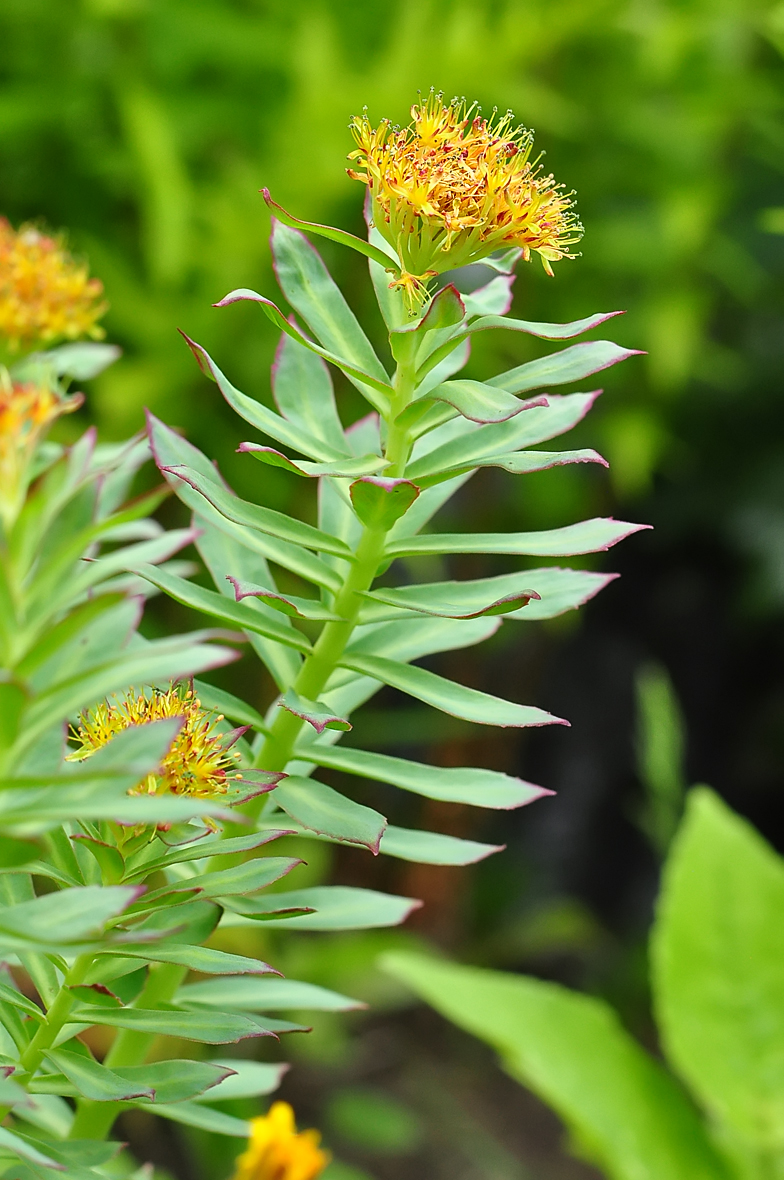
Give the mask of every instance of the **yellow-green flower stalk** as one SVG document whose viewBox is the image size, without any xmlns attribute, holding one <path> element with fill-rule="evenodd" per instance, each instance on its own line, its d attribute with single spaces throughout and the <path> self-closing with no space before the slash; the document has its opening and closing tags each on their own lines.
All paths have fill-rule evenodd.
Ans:
<svg viewBox="0 0 784 1180">
<path fill-rule="evenodd" d="M 251 1135 L 247 1150 L 237 1158 L 233 1180 L 313 1180 L 321 1174 L 329 1162 L 330 1155 L 319 1147 L 321 1135 L 315 1129 L 297 1133 L 293 1109 L 287 1102 L 275 1102 L 267 1115 L 251 1120 Z"/>
<path fill-rule="evenodd" d="M 526 261 L 537 252 L 548 274 L 552 274 L 551 262 L 576 257 L 569 250 L 580 240 L 583 230 L 574 210 L 571 196 L 531 156 L 534 135 L 524 128 L 514 126 L 511 111 L 500 117 L 483 118 L 475 104 L 468 107 L 463 99 L 444 104 L 441 94 L 431 93 L 426 100 L 411 106 L 412 124 L 399 130 L 383 119 L 375 129 L 366 115 L 355 117 L 350 126 L 358 146 L 349 158 L 357 163 L 348 174 L 369 186 L 373 223 L 400 260 L 401 272 L 390 285 L 402 289 L 410 310 L 415 310 L 426 300 L 428 279 L 448 270 L 481 260 L 499 249 L 518 247 Z"/>
</svg>

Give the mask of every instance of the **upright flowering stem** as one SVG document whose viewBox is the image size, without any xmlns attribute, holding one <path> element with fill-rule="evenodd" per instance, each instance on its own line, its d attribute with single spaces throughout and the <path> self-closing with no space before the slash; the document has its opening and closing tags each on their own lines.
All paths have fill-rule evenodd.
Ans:
<svg viewBox="0 0 784 1180">
<path fill-rule="evenodd" d="M 317 699 L 334 671 L 351 638 L 362 603 L 362 593 L 370 589 L 383 556 L 388 530 L 365 525 L 356 548 L 356 557 L 334 602 L 334 611 L 343 621 L 325 624 L 311 654 L 306 658 L 293 686 L 296 692 L 305 698 Z M 397 365 L 386 421 L 388 429 L 384 453 L 390 464 L 384 475 L 393 479 L 403 474 L 410 455 L 411 443 L 409 432 L 395 422 L 411 400 L 415 387 L 415 342 L 412 336 L 403 336 L 395 346 Z M 287 710 L 280 710 L 260 751 L 257 761 L 258 768 L 272 771 L 283 770 L 292 757 L 295 744 L 306 721 Z M 258 813 L 264 801 L 257 798 L 245 806 L 250 813 Z"/>
</svg>

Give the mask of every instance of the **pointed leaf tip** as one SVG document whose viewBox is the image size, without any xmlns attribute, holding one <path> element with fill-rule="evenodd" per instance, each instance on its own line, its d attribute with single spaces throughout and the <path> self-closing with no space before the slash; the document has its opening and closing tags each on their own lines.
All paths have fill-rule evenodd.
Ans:
<svg viewBox="0 0 784 1180">
<path fill-rule="evenodd" d="M 419 487 L 410 480 L 404 479 L 385 478 L 381 476 L 364 476 L 351 484 L 349 490 L 354 509 L 361 522 L 368 527 L 387 530 L 405 514 L 421 493 Z"/>
</svg>

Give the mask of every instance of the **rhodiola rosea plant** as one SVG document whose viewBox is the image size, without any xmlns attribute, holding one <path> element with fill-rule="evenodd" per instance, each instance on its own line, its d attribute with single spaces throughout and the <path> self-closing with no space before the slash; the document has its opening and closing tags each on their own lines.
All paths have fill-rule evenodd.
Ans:
<svg viewBox="0 0 784 1180">
<path fill-rule="evenodd" d="M 544 710 L 468 688 L 416 664 L 423 656 L 480 643 L 505 623 L 551 617 L 586 602 L 613 576 L 571 568 L 531 568 L 531 561 L 604 551 L 642 526 L 599 518 L 537 533 L 440 533 L 430 525 L 440 508 L 483 466 L 521 475 L 563 464 L 604 462 L 595 451 L 539 449 L 581 421 L 599 391 L 552 394 L 550 389 L 582 380 L 632 354 L 607 340 L 573 343 L 482 381 L 461 377 L 474 335 L 489 330 L 525 334 L 547 342 L 573 341 L 618 313 L 598 313 L 568 324 L 530 322 L 509 317 L 514 264 L 537 252 L 548 272 L 581 236 L 570 197 L 530 159 L 531 133 L 432 94 L 412 108 L 412 124 L 402 130 L 355 119 L 351 175 L 366 185 L 367 242 L 337 228 L 302 222 L 264 196 L 273 213 L 272 249 L 277 278 L 292 315 L 248 288 L 231 291 L 216 307 L 252 300 L 282 334 L 271 379 L 276 410 L 238 389 L 201 345 L 185 337 L 202 369 L 256 435 L 237 448 L 259 466 L 257 502 L 240 499 L 223 480 L 213 460 L 150 414 L 149 435 L 156 462 L 171 487 L 193 512 L 199 551 L 215 583 L 215 591 L 149 567 L 136 571 L 183 604 L 244 630 L 277 687 L 277 695 L 265 718 L 223 692 L 218 699 L 225 714 L 251 727 L 254 767 L 288 776 L 242 810 L 262 828 L 286 824 L 307 837 L 364 845 L 373 852 L 433 864 L 468 864 L 496 850 L 487 844 L 389 824 L 382 814 L 320 781 L 321 768 L 378 781 L 433 799 L 490 808 L 516 808 L 542 796 L 543 789 L 505 774 L 480 768 L 439 768 L 339 743 L 354 711 L 385 684 L 467 722 L 495 726 L 538 726 L 561 722 Z M 375 295 L 388 333 L 389 357 L 378 355 L 307 236 L 322 236 L 367 255 Z M 411 582 L 412 558 L 487 553 L 510 557 L 511 573 L 467 581 Z M 316 526 L 264 506 L 264 464 L 313 482 L 319 504 Z M 368 403 L 368 416 L 345 424 L 336 405 L 329 366 L 340 369 Z M 465 296 L 450 283 L 436 287 L 441 273 L 477 261 L 492 269 L 490 281 Z M 321 907 L 319 895 L 296 891 L 289 901 Z M 253 921 L 254 905 L 248 902 L 236 920 Z"/>
<path fill-rule="evenodd" d="M 67 252 L 62 241 L 28 225 L 17 232 L 0 220 L 0 920 L 0 1175 L 98 1177 L 121 1146 L 104 1141 L 121 1109 L 141 1104 L 173 1120 L 245 1139 L 250 1125 L 213 1108 L 211 1101 L 270 1093 L 281 1079 L 281 1066 L 182 1058 L 184 1040 L 198 1044 L 197 1055 L 247 1037 L 270 1036 L 301 1026 L 255 1013 L 289 1007 L 352 1008 L 354 1002 L 324 990 L 282 979 L 263 961 L 203 946 L 234 896 L 254 896 L 299 862 L 282 856 L 238 863 L 247 851 L 271 842 L 278 833 L 247 828 L 232 839 L 221 839 L 221 826 L 234 816 L 230 808 L 276 783 L 280 775 L 251 770 L 240 732 L 200 701 L 188 678 L 235 659 L 236 631 L 208 629 L 146 641 L 137 630 L 150 584 L 127 571 L 135 562 L 158 563 L 171 575 L 191 568 L 168 560 L 194 538 L 190 528 L 165 531 L 150 516 L 167 488 L 131 497 L 134 476 L 151 454 L 144 435 L 113 446 L 98 446 L 92 428 L 68 448 L 45 440 L 47 427 L 83 400 L 68 389 L 70 381 L 88 379 L 117 358 L 119 349 L 78 337 L 100 335 L 101 287 Z M 247 1158 L 288 1158 L 321 1170 L 326 1158 L 309 1134 L 296 1135 L 284 1108 L 256 1129 Z M 271 899 L 267 910 L 283 919 L 299 909 Z M 198 886 L 182 880 L 190 862 L 200 866 Z M 129 1157 L 110 1163 L 114 1175 L 133 1170 Z M 216 978 L 194 985 L 185 982 L 189 970 Z M 101 1030 L 115 1037 L 106 1054 L 101 1048 Z M 221 870 L 206 871 L 219 845 Z M 146 1062 L 155 1040 L 155 1064 Z"/>
</svg>

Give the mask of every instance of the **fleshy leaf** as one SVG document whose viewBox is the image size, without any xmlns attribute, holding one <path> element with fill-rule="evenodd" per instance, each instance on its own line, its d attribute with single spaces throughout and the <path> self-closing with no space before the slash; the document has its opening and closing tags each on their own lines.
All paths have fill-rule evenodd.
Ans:
<svg viewBox="0 0 784 1180">
<path fill-rule="evenodd" d="M 387 270 L 399 273 L 400 263 L 394 256 L 347 232 L 337 228 L 309 222 L 296 218 L 271 199 L 270 190 L 264 187 L 261 191 L 267 207 L 274 211 L 274 217 L 290 228 L 315 234 L 351 248 L 376 262 Z"/>
<path fill-rule="evenodd" d="M 526 805 L 553 792 L 497 771 L 479 768 L 434 766 L 340 745 L 328 746 L 321 743 L 300 744 L 295 750 L 295 757 L 299 760 L 390 784 L 425 797 L 445 802 L 454 802 L 494 809 L 508 810 Z"/>
<path fill-rule="evenodd" d="M 310 830 L 344 842 L 364 845 L 377 855 L 381 837 L 387 825 L 385 817 L 371 808 L 359 804 L 314 779 L 297 776 L 288 776 L 275 791 L 274 799 L 294 820 Z"/>
<path fill-rule="evenodd" d="M 389 825 L 381 838 L 380 853 L 416 863 L 435 865 L 464 865 L 476 863 L 497 852 L 503 851 L 506 846 L 486 844 L 429 831 L 406 829 Z"/>
<path fill-rule="evenodd" d="M 422 398 L 418 398 L 397 419 L 401 424 L 407 421 L 424 401 L 445 402 L 465 418 L 480 424 L 504 422 L 529 409 L 548 406 L 548 399 L 543 395 L 525 401 L 485 383 L 468 379 L 445 382 Z"/>
<path fill-rule="evenodd" d="M 461 619 L 475 618 L 485 615 L 506 615 L 527 606 L 530 601 L 541 596 L 534 590 L 523 588 L 512 591 L 500 597 L 495 597 L 492 591 L 481 601 L 468 603 L 459 582 L 434 584 L 430 587 L 418 585 L 396 589 L 385 588 L 367 592 L 363 596 L 373 601 L 402 609 L 448 618 Z M 360 616 L 360 622 L 368 621 Z"/>
<path fill-rule="evenodd" d="M 213 306 L 221 308 L 240 301 L 250 301 L 258 303 L 269 319 L 279 328 L 297 342 L 317 355 L 334 364 L 349 376 L 358 380 L 363 384 L 388 395 L 392 392 L 388 382 L 373 376 L 349 361 L 314 343 L 288 321 L 278 307 L 270 300 L 251 289 L 240 288 L 231 292 Z"/>
<path fill-rule="evenodd" d="M 226 578 L 234 587 L 236 601 L 239 602 L 248 597 L 257 599 L 279 612 L 290 617 L 298 617 L 321 621 L 339 621 L 339 617 L 325 607 L 317 600 L 291 595 L 283 595 L 267 588 L 243 581 L 227 573 Z"/>
<path fill-rule="evenodd" d="M 387 531 L 411 506 L 419 494 L 419 488 L 408 479 L 390 479 L 369 476 L 355 481 L 350 487 L 351 499 L 358 517 L 367 527 Z"/>
<path fill-rule="evenodd" d="M 308 722 L 316 731 L 320 735 L 325 729 L 338 730 L 345 732 L 351 730 L 352 726 L 348 720 L 337 715 L 325 703 L 318 701 L 311 701 L 300 696 L 293 688 L 289 688 L 278 702 L 278 706 Z"/>
<path fill-rule="evenodd" d="M 399 925 L 423 903 L 418 900 L 370 890 L 345 886 L 318 886 L 274 895 L 274 902 L 277 907 L 308 908 L 313 912 L 295 914 L 291 917 L 275 917 L 265 919 L 265 927 L 318 931 L 372 929 Z M 231 908 L 239 915 L 264 917 L 265 907 L 274 904 L 263 900 L 257 905 L 254 899 L 233 899 Z M 224 918 L 224 925 L 232 924 Z"/>
<path fill-rule="evenodd" d="M 367 1008 L 366 1004 L 312 983 L 289 979 L 262 979 L 243 977 L 237 977 L 196 982 L 185 985 L 179 989 L 177 996 L 183 1003 L 241 1011 L 245 1010 L 260 1012 L 268 1011 L 309 1009 L 327 1011 L 346 1011 Z"/>
<path fill-rule="evenodd" d="M 379 680 L 442 711 L 471 722 L 502 727 L 523 727 L 556 724 L 569 725 L 567 721 L 535 707 L 510 702 L 451 681 L 425 669 L 381 657 L 346 653 L 340 662 L 342 666 Z"/>
<path fill-rule="evenodd" d="M 347 560 L 354 560 L 353 552 L 344 543 L 312 526 L 281 513 L 241 499 L 217 483 L 205 478 L 199 473 L 185 466 L 177 465 L 162 469 L 188 484 L 225 517 L 234 522 L 271 535 L 289 544 L 333 554 Z"/>
<path fill-rule="evenodd" d="M 388 466 L 388 461 L 377 455 L 366 455 L 355 459 L 349 458 L 322 463 L 313 463 L 305 461 L 296 462 L 274 449 L 250 442 L 243 442 L 237 449 L 238 453 L 247 453 L 262 462 L 302 476 L 313 478 L 324 476 L 353 479 L 363 475 L 373 474 Z"/>
<path fill-rule="evenodd" d="M 389 541 L 385 551 L 388 558 L 425 554 L 484 553 L 542 556 L 570 556 L 607 550 L 628 536 L 653 526 L 622 522 L 609 518 L 596 518 L 560 528 L 531 533 L 445 534 L 429 534 Z"/>
</svg>

